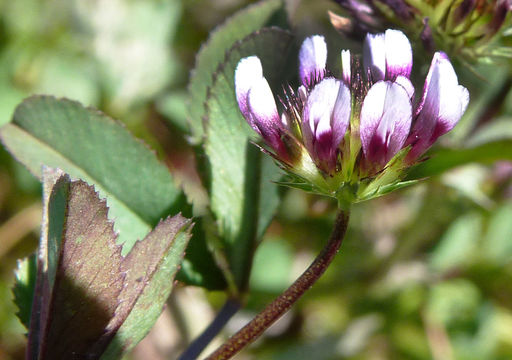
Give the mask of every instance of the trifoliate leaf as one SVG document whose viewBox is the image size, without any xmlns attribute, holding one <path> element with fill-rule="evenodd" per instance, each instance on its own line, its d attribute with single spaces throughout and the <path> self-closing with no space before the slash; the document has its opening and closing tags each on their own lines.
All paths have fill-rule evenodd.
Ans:
<svg viewBox="0 0 512 360">
<path fill-rule="evenodd" d="M 92 108 L 86 108 L 74 101 L 46 96 L 34 96 L 22 102 L 17 108 L 13 116 L 12 122 L 0 128 L 0 139 L 10 153 L 38 178 L 42 177 L 41 165 L 63 169 L 73 179 L 82 179 L 95 186 L 101 197 L 106 199 L 111 219 L 115 219 L 114 229 L 118 234 L 118 244 L 124 244 L 123 254 L 127 253 L 137 240 L 143 239 L 162 217 L 180 211 L 186 206 L 182 192 L 176 185 L 168 169 L 145 144 L 133 137 L 121 123 Z M 189 253 L 188 266 L 180 276 L 181 281 L 211 288 L 217 288 L 222 279 L 203 239 L 194 237 L 194 242 L 204 242 L 194 246 Z M 191 278 L 197 279 L 198 272 L 206 280 L 213 277 L 214 284 L 191 282 Z M 195 254 L 195 249 L 200 249 L 202 254 Z"/>
<path fill-rule="evenodd" d="M 18 265 L 15 274 L 15 283 L 13 288 L 14 302 L 18 308 L 17 315 L 21 322 L 27 329 L 29 328 L 31 308 L 34 295 L 35 280 L 36 274 L 36 257 L 34 255 L 18 261 Z"/>
<path fill-rule="evenodd" d="M 26 359 L 59 359 L 76 358 L 99 359 L 113 340 L 119 350 L 131 348 L 147 333 L 160 312 L 173 286 L 173 279 L 183 256 L 189 237 L 190 222 L 180 215 L 165 219 L 142 241 L 137 242 L 125 258 L 121 253 L 121 246 L 117 245 L 113 224 L 108 219 L 108 210 L 105 200 L 100 200 L 93 187 L 81 180 L 71 181 L 68 175 L 48 169 L 43 172 L 44 184 L 44 201 L 43 228 L 38 256 L 38 268 L 34 300 L 32 307 Z M 126 323 L 135 316 L 140 320 L 136 329 Z"/>
</svg>

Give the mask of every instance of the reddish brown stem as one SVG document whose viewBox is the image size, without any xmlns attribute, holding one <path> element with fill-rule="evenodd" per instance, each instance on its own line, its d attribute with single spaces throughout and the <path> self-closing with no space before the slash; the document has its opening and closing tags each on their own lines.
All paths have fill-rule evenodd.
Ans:
<svg viewBox="0 0 512 360">
<path fill-rule="evenodd" d="M 224 360 L 229 359 L 246 346 L 255 340 L 269 327 L 278 319 L 320 278 L 334 258 L 340 246 L 345 235 L 349 218 L 348 211 L 340 210 L 337 216 L 329 241 L 305 272 L 287 289 L 246 325 L 206 359 L 209 360 Z"/>
</svg>

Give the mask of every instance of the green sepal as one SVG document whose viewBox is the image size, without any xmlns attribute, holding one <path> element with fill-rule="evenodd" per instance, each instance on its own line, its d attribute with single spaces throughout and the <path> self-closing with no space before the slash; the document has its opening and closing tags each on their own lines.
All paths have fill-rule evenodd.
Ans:
<svg viewBox="0 0 512 360">
<path fill-rule="evenodd" d="M 404 186 L 397 186 L 400 182 L 401 178 L 405 175 L 405 171 L 409 166 L 403 162 L 410 150 L 410 146 L 399 151 L 388 163 L 386 167 L 377 174 L 374 178 L 361 181 L 362 186 L 359 187 L 357 194 L 357 201 L 363 201 L 378 197 Z"/>
</svg>

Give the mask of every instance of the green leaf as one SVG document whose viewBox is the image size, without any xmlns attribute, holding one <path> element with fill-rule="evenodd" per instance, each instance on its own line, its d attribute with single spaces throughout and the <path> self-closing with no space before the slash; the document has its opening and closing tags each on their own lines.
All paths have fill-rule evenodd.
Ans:
<svg viewBox="0 0 512 360">
<path fill-rule="evenodd" d="M 441 174 L 446 171 L 461 165 L 472 163 L 476 163 L 489 164 L 499 160 L 512 160 L 512 139 L 508 139 L 490 142 L 470 148 L 458 149 L 440 149 L 431 153 L 431 157 L 427 160 L 413 167 L 409 172 L 406 180 L 413 180 Z"/>
<path fill-rule="evenodd" d="M 482 243 L 484 255 L 498 263 L 503 265 L 510 261 L 512 257 L 512 221 L 511 223 L 512 215 L 512 204 L 505 204 L 493 212 L 488 225 L 487 232 Z"/>
<path fill-rule="evenodd" d="M 172 44 L 182 16 L 182 0 L 166 0 L 164 1 L 117 1 L 109 2 L 108 9 L 100 2 L 92 2 L 71 12 L 68 16 L 84 26 L 87 30 L 80 38 L 87 43 L 92 43 L 101 39 L 102 46 L 91 47 L 100 76 L 98 76 L 105 98 L 110 99 L 118 110 L 128 111 L 131 104 L 150 100 L 172 82 L 178 80 L 181 76 L 185 77 Z M 107 26 L 104 21 L 96 21 L 107 13 L 115 14 L 108 22 Z"/>
<path fill-rule="evenodd" d="M 126 254 L 136 241 L 144 237 L 160 218 L 172 212 L 176 213 L 181 205 L 180 190 L 176 187 L 168 170 L 144 144 L 133 137 L 120 123 L 93 109 L 85 108 L 76 102 L 64 99 L 59 100 L 48 96 L 35 96 L 26 100 L 17 107 L 11 122 L 0 129 L 0 138 L 7 149 L 36 176 L 41 179 L 41 165 L 62 169 L 73 178 L 79 178 L 96 186 L 102 197 L 106 197 L 112 218 L 116 219 L 115 230 L 119 232 L 119 243 L 125 244 Z"/>
<path fill-rule="evenodd" d="M 476 212 L 463 216 L 454 221 L 442 237 L 434 250 L 430 259 L 430 265 L 436 270 L 441 271 L 445 271 L 451 268 L 465 265 L 468 261 L 475 250 L 482 232 L 483 222 L 482 216 Z"/>
<path fill-rule="evenodd" d="M 275 28 L 255 32 L 233 46 L 227 54 L 225 60 L 219 67 L 214 77 L 213 84 L 209 89 L 206 105 L 207 118 L 205 122 L 206 132 L 204 150 L 209 160 L 209 177 L 206 181 L 210 192 L 211 208 L 218 223 L 220 237 L 224 244 L 229 265 L 239 289 L 245 289 L 249 275 L 253 252 L 258 241 L 276 209 L 278 198 L 276 185 L 270 181 L 278 179 L 279 173 L 271 158 L 263 155 L 258 148 L 248 141 L 255 134 L 240 114 L 234 92 L 234 73 L 236 66 L 241 58 L 252 55 L 258 56 L 262 62 L 265 75 L 269 80 L 278 78 L 286 64 L 286 56 L 292 42 L 292 37 L 288 32 Z"/>
<path fill-rule="evenodd" d="M 454 129 L 444 136 L 448 139 L 458 144 L 465 144 L 471 133 L 474 132 L 482 118 L 488 116 L 486 113 L 494 106 L 493 103 L 500 100 L 503 96 L 503 91 L 509 88 L 508 81 L 508 75 L 509 71 L 506 67 L 488 66 L 480 66 L 476 71 L 480 74 L 482 78 L 486 79 L 485 84 L 480 80 L 475 79 L 474 71 L 468 71 L 465 77 L 474 82 L 473 87 L 479 90 L 471 92 L 471 101 L 466 111 Z"/>
<path fill-rule="evenodd" d="M 170 92 L 163 96 L 158 99 L 156 103 L 156 106 L 159 112 L 164 115 L 166 120 L 173 126 L 177 127 L 180 131 L 184 132 L 184 133 L 188 131 L 187 114 L 187 108 L 190 108 L 187 105 L 187 99 L 188 95 L 186 91 L 176 91 Z"/>
<path fill-rule="evenodd" d="M 190 221 L 178 215 L 160 222 L 152 232 L 142 241 L 137 242 L 126 257 L 121 256 L 121 246 L 116 244 L 116 235 L 107 215 L 108 209 L 104 200 L 100 200 L 93 187 L 80 180 L 74 181 L 59 171 L 46 170 L 43 176 L 45 181 L 43 227 L 38 257 L 38 268 L 36 284 L 36 295 L 32 306 L 27 359 L 47 359 L 84 357 L 90 359 L 98 359 L 113 343 L 118 355 L 134 346 L 149 330 L 160 313 L 173 286 L 173 280 L 183 256 L 189 238 Z M 132 325 L 137 318 L 137 327 Z M 61 341 L 64 333 L 66 341 Z"/>
<path fill-rule="evenodd" d="M 426 311 L 429 317 L 439 322 L 447 327 L 451 327 L 457 324 L 471 322 L 475 320 L 481 299 L 481 294 L 478 288 L 474 283 L 462 278 L 458 279 L 451 279 L 435 284 L 431 288 L 430 293 L 426 302 Z"/>
<path fill-rule="evenodd" d="M 482 165 L 474 164 L 470 164 L 458 168 L 444 174 L 441 179 L 442 183 L 455 189 L 465 196 L 481 206 L 488 209 L 492 208 L 493 202 L 486 193 L 483 186 L 488 180 L 488 169 Z"/>
<path fill-rule="evenodd" d="M 203 45 L 197 55 L 195 68 L 192 72 L 188 89 L 190 96 L 190 126 L 195 142 L 199 142 L 204 132 L 203 125 L 203 118 L 205 115 L 205 110 L 202 105 L 206 101 L 207 91 L 213 81 L 213 75 L 220 63 L 224 60 L 226 51 L 238 40 L 242 39 L 253 32 L 267 25 L 276 12 L 283 7 L 283 0 L 266 0 L 248 7 L 236 13 L 223 24 L 210 34 L 208 41 Z"/>
<path fill-rule="evenodd" d="M 504 117 L 495 119 L 481 127 L 475 134 L 468 139 L 466 143 L 467 147 L 473 147 L 477 146 L 494 141 L 512 139 L 512 118 L 508 117 Z"/>
<path fill-rule="evenodd" d="M 115 230 L 119 233 L 118 242 L 124 244 L 123 254 L 127 253 L 136 241 L 143 238 L 160 219 L 170 214 L 174 214 L 184 209 L 183 193 L 176 186 L 166 166 L 162 164 L 148 147 L 129 133 L 122 124 L 91 108 L 85 108 L 77 102 L 45 96 L 36 96 L 28 99 L 18 106 L 14 114 L 12 122 L 0 128 L 0 139 L 15 158 L 22 163 L 37 177 L 41 179 L 41 165 L 45 165 L 62 169 L 74 179 L 82 179 L 95 186 L 101 197 L 106 198 L 111 218 L 115 220 Z M 211 255 L 205 250 L 206 244 L 194 244 L 205 239 L 193 238 L 194 245 L 187 255 L 189 266 L 184 269 L 180 279 L 191 284 L 210 287 L 211 285 L 197 282 L 197 271 L 201 270 L 203 275 L 211 279 L 217 273 L 216 286 L 222 279 Z M 201 254 L 195 254 L 194 249 L 201 249 Z"/>
<path fill-rule="evenodd" d="M 13 288 L 14 302 L 19 310 L 16 315 L 17 315 L 23 325 L 28 329 L 30 321 L 31 307 L 34 295 L 36 272 L 36 259 L 34 255 L 18 261 L 18 265 L 15 274 L 15 283 Z"/>
<path fill-rule="evenodd" d="M 207 237 L 205 233 L 204 224 L 204 219 L 199 218 L 195 220 L 195 225 L 192 231 L 192 237 L 187 248 L 186 256 L 182 263 L 180 271 L 177 276 L 177 281 L 182 281 L 190 285 L 194 285 L 201 286 L 209 290 L 222 290 L 226 288 L 227 284 L 223 273 L 216 264 L 211 253 L 208 249 L 206 241 Z M 186 216 L 190 214 L 185 213 Z"/>
<path fill-rule="evenodd" d="M 267 239 L 259 246 L 254 258 L 253 270 L 251 272 L 251 290 L 274 293 L 279 293 L 283 291 L 289 286 L 291 269 L 293 265 L 294 254 L 288 242 L 282 239 L 274 238 L 276 239 Z"/>
<path fill-rule="evenodd" d="M 164 307 L 173 287 L 173 280 L 178 270 L 190 237 L 191 222 L 178 215 L 161 222 L 142 242 L 137 243 L 125 259 L 122 270 L 127 272 L 126 290 L 120 301 L 122 305 L 132 296 L 130 288 L 142 287 L 137 299 L 126 319 L 115 335 L 110 345 L 100 359 L 105 360 L 117 360 L 123 352 L 131 350 L 138 342 L 144 338 L 158 318 Z M 154 263 L 149 267 L 143 265 L 148 262 L 148 253 L 154 259 L 159 259 L 158 263 Z M 172 233 L 172 238 L 168 237 Z"/>
</svg>

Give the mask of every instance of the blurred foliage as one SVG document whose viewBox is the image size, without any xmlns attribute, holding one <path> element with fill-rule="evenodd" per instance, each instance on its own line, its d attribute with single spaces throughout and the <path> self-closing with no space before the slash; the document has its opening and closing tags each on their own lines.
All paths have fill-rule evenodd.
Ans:
<svg viewBox="0 0 512 360">
<path fill-rule="evenodd" d="M 459 82 L 470 89 L 471 105 L 458 127 L 430 152 L 431 161 L 420 165 L 410 177 L 434 176 L 412 187 L 354 207 L 349 232 L 340 253 L 326 274 L 283 320 L 241 357 L 248 355 L 263 359 L 512 359 L 512 163 L 509 156 L 512 138 L 511 63 L 501 63 L 499 67 L 481 64 L 476 72 L 458 65 Z M 187 112 L 203 104 L 186 104 L 188 75 L 195 62 L 195 55 L 211 30 L 249 2 L 242 0 L 93 0 L 0 0 L 0 124 L 8 123 L 18 102 L 35 92 L 67 97 L 95 107 L 124 122 L 130 131 L 154 148 L 200 211 L 206 196 L 197 174 L 194 151 L 188 143 Z M 282 290 L 307 266 L 329 235 L 336 203 L 295 190 L 280 189 L 283 197 L 277 214 L 255 255 L 245 312 L 257 311 Z M 22 359 L 25 343 L 23 327 L 16 318 L 11 292 L 17 260 L 33 252 L 40 232 L 40 184 L 1 147 L 0 156 L 0 359 Z M 322 32 L 329 40 L 329 61 L 337 63 L 341 47 L 360 51 L 360 45 L 340 36 L 331 27 L 325 10 L 340 10 L 335 3 L 326 1 L 287 1 L 287 10 L 298 44 L 303 36 Z M 431 58 L 415 58 L 414 70 L 420 78 L 424 76 Z M 221 303 L 218 292 L 206 295 L 215 308 Z"/>
</svg>

